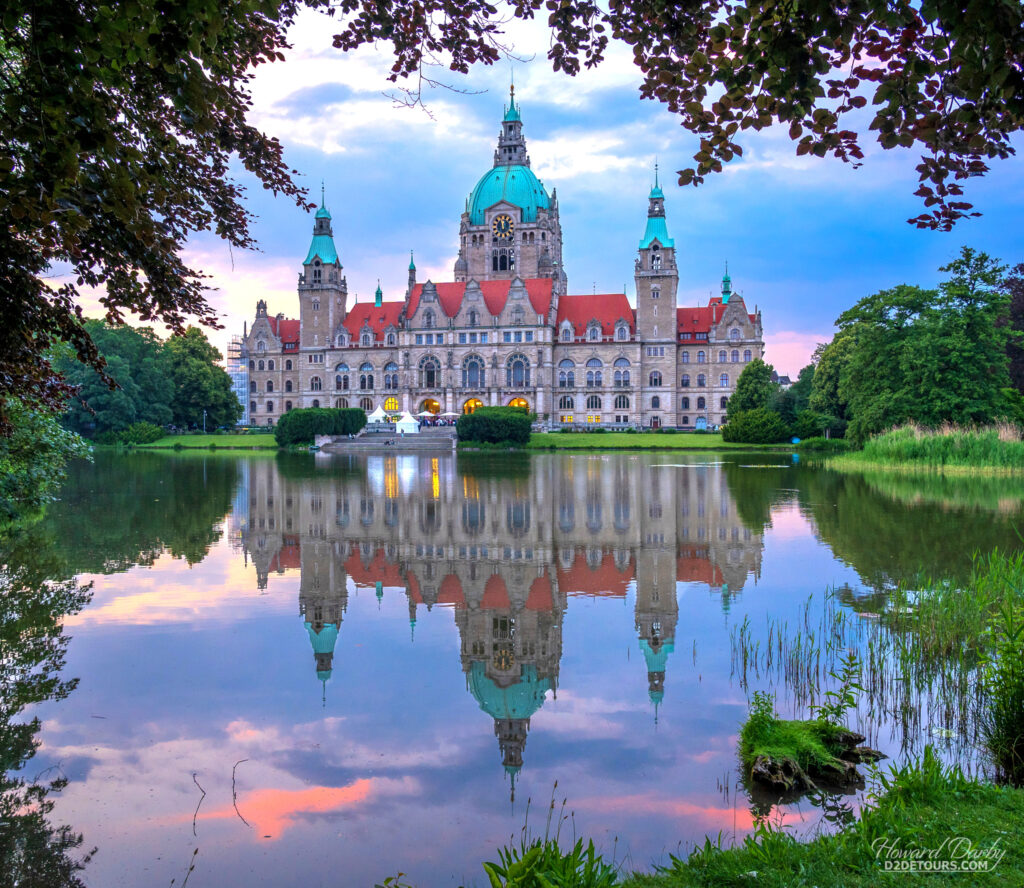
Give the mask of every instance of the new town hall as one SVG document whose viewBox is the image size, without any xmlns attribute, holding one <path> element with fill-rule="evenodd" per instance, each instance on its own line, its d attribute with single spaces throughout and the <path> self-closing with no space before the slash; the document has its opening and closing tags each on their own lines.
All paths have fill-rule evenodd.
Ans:
<svg viewBox="0 0 1024 888">
<path fill-rule="evenodd" d="M 723 423 L 726 403 L 745 364 L 763 355 L 762 316 L 750 312 L 725 275 L 721 293 L 703 306 L 677 307 L 679 274 L 675 244 L 666 222 L 664 193 L 656 182 L 648 197 L 647 219 L 635 262 L 636 308 L 631 307 L 625 294 L 570 294 L 562 259 L 563 239 L 556 188 L 550 193 L 531 170 L 520 112 L 513 95 L 504 115 L 493 164 L 472 189 L 459 224 L 459 254 L 449 282 L 417 281 L 415 265 L 410 261 L 407 290 L 402 301 L 384 301 L 379 285 L 373 302 L 348 304 L 347 283 L 333 237 L 330 212 L 322 204 L 315 214 L 313 237 L 298 280 L 300 320 L 269 315 L 265 301 L 258 302 L 256 319 L 244 337 L 243 359 L 248 359 L 248 422 L 268 426 L 292 407 L 334 407 L 462 413 L 483 405 L 525 405 L 549 426 L 661 427 L 700 428 Z"/>
</svg>

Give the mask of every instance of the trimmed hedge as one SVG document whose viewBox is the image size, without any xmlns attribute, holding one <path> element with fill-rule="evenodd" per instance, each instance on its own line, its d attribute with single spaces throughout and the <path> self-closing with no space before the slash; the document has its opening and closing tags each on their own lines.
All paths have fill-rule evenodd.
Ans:
<svg viewBox="0 0 1024 888">
<path fill-rule="evenodd" d="M 754 443 L 761 444 L 774 443 L 786 440 L 789 436 L 786 424 L 777 413 L 764 407 L 738 413 L 729 419 L 728 423 L 722 428 L 722 440 L 731 443 Z"/>
<path fill-rule="evenodd" d="M 470 442 L 519 444 L 524 445 L 529 444 L 532 421 L 530 416 L 523 408 L 509 407 L 480 407 L 474 413 L 461 415 L 455 424 L 459 441 Z"/>
<path fill-rule="evenodd" d="M 287 412 L 279 420 L 274 430 L 275 439 L 280 447 L 298 444 L 311 444 L 317 435 L 337 435 L 356 434 L 366 425 L 367 419 L 365 411 L 358 408 L 299 408 Z"/>
</svg>

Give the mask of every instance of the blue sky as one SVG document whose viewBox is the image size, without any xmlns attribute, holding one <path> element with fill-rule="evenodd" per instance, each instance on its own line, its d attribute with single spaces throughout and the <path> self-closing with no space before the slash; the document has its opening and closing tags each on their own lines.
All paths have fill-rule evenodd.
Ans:
<svg viewBox="0 0 1024 888">
<path fill-rule="evenodd" d="M 884 152 L 866 143 L 867 162 L 859 171 L 832 160 L 797 158 L 785 132 L 773 130 L 743 139 L 744 156 L 698 189 L 677 187 L 671 172 L 686 166 L 698 143 L 661 104 L 639 99 L 640 78 L 627 51 L 615 48 L 603 65 L 574 79 L 552 72 L 544 57 L 545 35 L 539 25 L 515 23 L 508 30 L 519 55 L 534 60 L 476 69 L 467 78 L 441 71 L 442 79 L 467 93 L 436 89 L 424 94 L 429 113 L 395 104 L 386 77 L 391 59 L 386 46 L 344 54 L 329 45 L 338 24 L 307 11 L 293 28 L 287 61 L 262 67 L 254 82 L 252 120 L 284 144 L 286 160 L 317 197 L 323 179 L 350 291 L 361 301 L 371 298 L 379 277 L 387 299 L 402 298 L 410 249 L 415 250 L 420 279 L 451 280 L 461 210 L 476 180 L 489 169 L 513 66 L 533 168 L 548 186 L 558 188 L 570 292 L 633 292 L 632 269 L 656 157 L 662 169 L 670 231 L 675 238 L 680 262 L 680 304 L 695 304 L 716 292 L 727 260 L 736 289 L 762 310 L 768 358 L 781 372 L 796 373 L 817 342 L 830 338 L 836 316 L 864 295 L 904 282 L 932 285 L 940 278 L 937 269 L 967 244 L 1013 263 L 1024 260 L 1018 220 L 1024 177 L 1015 159 L 996 164 L 988 178 L 970 181 L 968 197 L 984 215 L 945 233 L 918 230 L 905 220 L 920 213 L 912 152 Z M 212 236 L 195 237 L 188 259 L 212 276 L 214 302 L 228 329 L 212 336 L 220 346 L 253 315 L 256 299 L 267 298 L 271 312 L 297 316 L 296 278 L 309 241 L 312 217 L 244 177 L 262 253 L 233 254 Z"/>
</svg>

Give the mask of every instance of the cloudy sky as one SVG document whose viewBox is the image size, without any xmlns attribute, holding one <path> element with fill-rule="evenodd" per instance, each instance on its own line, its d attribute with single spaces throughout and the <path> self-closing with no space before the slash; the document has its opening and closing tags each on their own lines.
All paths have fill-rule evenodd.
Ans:
<svg viewBox="0 0 1024 888">
<path fill-rule="evenodd" d="M 552 72 L 544 56 L 547 43 L 543 27 L 517 24 L 509 34 L 522 61 L 474 70 L 467 78 L 441 71 L 441 77 L 464 92 L 436 89 L 424 94 L 429 113 L 395 104 L 386 75 L 391 61 L 387 46 L 345 54 L 330 47 L 338 23 L 307 12 L 293 28 L 287 62 L 262 67 L 253 85 L 254 122 L 284 143 L 287 161 L 317 197 L 322 178 L 351 295 L 370 300 L 379 277 L 387 300 L 403 297 L 409 251 L 415 250 L 420 279 L 451 280 L 461 211 L 477 179 L 490 168 L 510 77 L 513 72 L 533 168 L 549 188 L 558 188 L 570 292 L 633 292 L 632 269 L 656 158 L 664 172 L 683 168 L 696 150 L 696 138 L 682 129 L 663 105 L 639 99 L 640 78 L 627 52 L 616 48 L 601 67 L 572 79 Z M 736 289 L 763 312 L 768 358 L 781 372 L 796 373 L 819 341 L 830 339 L 837 314 L 865 295 L 904 282 L 932 285 L 940 278 L 937 269 L 967 244 L 1013 263 L 1024 260 L 1019 221 L 1024 175 L 1015 159 L 998 164 L 986 179 L 971 182 L 968 197 L 984 217 L 962 222 L 952 234 L 920 231 L 905 222 L 919 212 L 913 154 L 865 147 L 869 158 L 859 171 L 834 161 L 795 157 L 793 145 L 782 131 L 746 137 L 744 157 L 697 189 L 676 187 L 671 172 L 664 176 L 669 224 L 680 258 L 680 304 L 695 304 L 717 290 L 727 261 Z M 211 275 L 218 290 L 212 298 L 228 329 L 213 336 L 220 346 L 253 315 L 256 299 L 267 298 L 271 312 L 297 316 L 296 278 L 309 241 L 312 218 L 284 199 L 274 199 L 254 182 L 248 198 L 262 252 L 238 255 L 212 237 L 196 237 L 188 259 Z"/>
</svg>

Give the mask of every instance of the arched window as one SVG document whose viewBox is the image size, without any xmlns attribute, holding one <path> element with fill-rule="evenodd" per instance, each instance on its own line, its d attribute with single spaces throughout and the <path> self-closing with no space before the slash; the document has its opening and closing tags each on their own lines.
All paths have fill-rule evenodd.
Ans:
<svg viewBox="0 0 1024 888">
<path fill-rule="evenodd" d="M 705 374 L 702 373 L 697 375 L 697 386 L 702 388 L 706 386 L 707 382 Z"/>
<path fill-rule="evenodd" d="M 373 335 L 368 331 L 364 331 L 361 335 L 361 346 L 368 347 L 372 345 Z"/>
<path fill-rule="evenodd" d="M 681 417 L 680 425 L 685 426 L 689 425 L 689 418 L 686 414 Z"/>
<path fill-rule="evenodd" d="M 263 371 L 265 368 L 265 362 L 261 359 L 258 363 L 258 370 Z"/>
<path fill-rule="evenodd" d="M 258 411 L 257 402 L 255 401 L 251 401 L 250 404 L 250 413 L 255 413 Z"/>
<path fill-rule="evenodd" d="M 289 400 L 285 402 L 285 408 L 284 406 L 285 412 L 286 412 L 290 411 L 293 407 L 292 401 Z"/>
<path fill-rule="evenodd" d="M 269 371 L 273 371 L 275 369 L 275 365 L 273 360 L 269 360 L 268 363 L 267 368 Z"/>
<path fill-rule="evenodd" d="M 516 307 L 512 313 L 512 325 L 522 325 L 524 322 L 524 310 L 520 307 Z"/>
<path fill-rule="evenodd" d="M 266 350 L 266 344 L 263 340 L 259 340 L 257 344 L 257 351 L 260 353 L 264 353 Z"/>
<path fill-rule="evenodd" d="M 660 299 L 660 288 L 654 287 L 651 291 L 651 295 L 652 299 Z"/>
<path fill-rule="evenodd" d="M 681 410 L 690 410 L 690 399 L 687 397 L 683 397 L 681 400 Z"/>
<path fill-rule="evenodd" d="M 266 391 L 271 394 L 274 390 L 274 384 L 272 380 L 267 380 L 266 385 Z"/>
<path fill-rule="evenodd" d="M 727 406 L 728 398 L 726 397 L 721 397 L 720 400 L 720 408 L 724 410 L 725 410 Z"/>
<path fill-rule="evenodd" d="M 274 413 L 274 401 L 266 401 L 266 413 Z"/>
<path fill-rule="evenodd" d="M 687 374 L 682 374 L 680 381 L 680 387 L 690 387 L 690 376 Z"/>
<path fill-rule="evenodd" d="M 312 302 L 312 308 L 315 312 L 320 310 L 320 303 L 318 299 L 314 298 Z M 320 279 L 320 272 L 318 269 L 315 273 L 315 278 L 318 282 Z"/>
<path fill-rule="evenodd" d="M 630 398 L 625 395 L 619 395 L 615 397 L 614 404 L 614 408 L 617 410 L 625 410 L 630 408 Z"/>
<path fill-rule="evenodd" d="M 630 363 L 627 358 L 619 357 L 614 362 L 614 374 L 613 381 L 615 387 L 629 387 L 630 383 Z"/>
<path fill-rule="evenodd" d="M 586 406 L 587 410 L 598 410 L 602 409 L 602 400 L 600 396 L 592 395 L 587 397 Z"/>
<path fill-rule="evenodd" d="M 349 403 L 347 398 L 338 398 L 336 401 L 336 407 L 344 409 L 349 407 Z"/>
<path fill-rule="evenodd" d="M 373 407 L 372 399 L 368 397 L 365 397 L 360 399 L 360 408 L 367 412 L 372 411 Z"/>
<path fill-rule="evenodd" d="M 485 365 L 484 361 L 481 357 L 474 355 L 470 355 L 463 361 L 462 372 L 462 383 L 463 387 L 476 389 L 485 387 Z"/>
<path fill-rule="evenodd" d="M 680 357 L 681 363 L 688 364 L 690 361 L 690 355 L 688 351 L 682 351 Z"/>
<path fill-rule="evenodd" d="M 574 398 L 569 395 L 564 395 L 559 398 L 558 406 L 560 410 L 574 410 Z"/>
<path fill-rule="evenodd" d="M 285 380 L 285 392 L 288 393 L 292 392 L 293 388 L 293 384 L 291 380 Z"/>
<path fill-rule="evenodd" d="M 587 387 L 601 387 L 603 384 L 602 374 L 603 364 L 598 358 L 593 358 L 587 361 L 586 380 Z"/>
<path fill-rule="evenodd" d="M 470 311 L 468 317 L 468 321 L 470 326 L 477 326 L 479 323 L 479 313 L 475 309 Z"/>
<path fill-rule="evenodd" d="M 384 387 L 388 390 L 398 390 L 398 365 L 394 362 L 388 362 L 384 368 Z"/>
<path fill-rule="evenodd" d="M 290 359 L 285 361 L 285 370 L 290 372 L 293 368 L 292 362 Z"/>
<path fill-rule="evenodd" d="M 741 337 L 741 331 L 737 328 L 732 328 L 730 331 L 730 340 L 734 341 L 738 341 Z"/>
<path fill-rule="evenodd" d="M 528 387 L 530 384 L 530 373 L 529 362 L 525 355 L 519 354 L 515 354 L 510 356 L 506 363 L 506 384 L 508 387 L 519 388 Z"/>
<path fill-rule="evenodd" d="M 587 330 L 587 341 L 599 341 L 601 334 L 601 329 L 599 325 L 595 324 L 591 324 Z"/>
<path fill-rule="evenodd" d="M 419 362 L 420 376 L 420 387 L 428 389 L 434 389 L 440 386 L 441 380 L 440 363 L 434 356 L 426 356 Z"/>
<path fill-rule="evenodd" d="M 389 332 L 387 335 L 386 342 L 388 346 L 396 346 L 397 342 L 396 336 L 394 332 Z"/>
<path fill-rule="evenodd" d="M 752 359 L 752 351 L 749 349 L 745 349 L 743 358 L 744 362 L 750 362 Z"/>
<path fill-rule="evenodd" d="M 724 363 L 727 359 L 727 354 L 725 350 L 720 350 L 718 354 L 718 359 L 719 363 Z"/>
<path fill-rule="evenodd" d="M 371 390 L 374 388 L 373 365 L 368 362 L 364 362 L 360 367 L 360 390 Z"/>
<path fill-rule="evenodd" d="M 322 391 L 322 379 L 318 376 L 313 376 L 310 381 L 310 387 L 312 391 Z"/>
<path fill-rule="evenodd" d="M 696 406 L 698 410 L 702 410 L 706 408 L 706 399 L 703 397 L 698 397 L 697 399 Z"/>
<path fill-rule="evenodd" d="M 254 393 L 257 392 L 257 385 L 255 381 L 251 381 L 250 384 L 250 392 Z"/>
<path fill-rule="evenodd" d="M 651 400 L 651 409 L 660 409 L 660 396 L 653 396 Z"/>
<path fill-rule="evenodd" d="M 734 348 L 731 352 L 730 358 L 732 363 L 739 363 L 739 351 Z"/>
<path fill-rule="evenodd" d="M 429 329 L 434 327 L 435 323 L 435 316 L 432 310 L 427 310 L 424 315 L 423 324 L 424 327 Z"/>
<path fill-rule="evenodd" d="M 624 324 L 619 324 L 616 329 L 615 337 L 617 341 L 626 341 L 628 338 L 628 327 Z"/>
<path fill-rule="evenodd" d="M 561 341 L 566 342 L 570 342 L 572 339 L 572 335 L 573 333 L 571 325 L 567 324 L 564 324 L 561 329 L 560 334 Z"/>
<path fill-rule="evenodd" d="M 662 385 L 662 374 L 658 371 L 652 371 L 649 376 L 649 385 L 653 387 Z"/>
<path fill-rule="evenodd" d="M 568 359 L 564 359 L 559 363 L 558 376 L 558 387 L 563 388 L 575 388 L 574 368 L 575 368 L 574 362 Z"/>
<path fill-rule="evenodd" d="M 250 370 L 254 370 L 256 369 L 256 365 L 254 360 L 250 360 L 249 363 L 249 368 Z"/>
<path fill-rule="evenodd" d="M 652 270 L 658 270 L 661 268 L 662 262 L 659 245 L 655 243 L 651 248 L 651 266 Z"/>
<path fill-rule="evenodd" d="M 702 350 L 697 351 L 697 363 L 704 363 L 706 360 L 706 353 Z"/>
<path fill-rule="evenodd" d="M 728 374 L 724 373 L 720 375 L 719 382 L 720 387 L 728 387 L 729 383 L 729 378 Z"/>
</svg>

